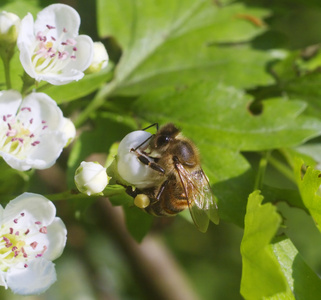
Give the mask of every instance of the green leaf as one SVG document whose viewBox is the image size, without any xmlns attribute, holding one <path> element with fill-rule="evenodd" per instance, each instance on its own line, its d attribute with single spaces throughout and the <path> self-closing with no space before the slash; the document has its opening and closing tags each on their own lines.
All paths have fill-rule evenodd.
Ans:
<svg viewBox="0 0 321 300">
<path fill-rule="evenodd" d="M 320 171 L 316 170 L 311 167 L 307 167 L 306 171 L 304 175 L 302 173 L 302 167 L 304 167 L 302 160 L 297 160 L 295 164 L 295 168 L 296 178 L 300 193 L 304 204 L 313 218 L 318 229 L 321 231 L 321 197 L 320 190 L 321 180 Z"/>
<path fill-rule="evenodd" d="M 241 250 L 243 266 L 241 284 L 241 294 L 246 299 L 260 299 L 271 296 L 278 293 L 285 292 L 287 287 L 285 278 L 277 261 L 269 245 L 272 239 L 276 233 L 281 222 L 281 218 L 273 205 L 269 203 L 262 205 L 263 196 L 261 196 L 259 191 L 255 191 L 249 196 L 245 220 L 244 234 L 241 244 Z"/>
<path fill-rule="evenodd" d="M 218 203 L 220 219 L 236 224 L 241 227 L 243 227 L 243 222 L 246 209 L 246 201 L 249 194 L 252 190 L 252 186 L 251 183 L 254 182 L 254 177 L 249 164 L 243 156 L 239 153 L 237 151 L 204 143 L 200 140 L 194 139 L 200 151 L 201 156 L 202 166 L 212 185 L 213 193 Z"/>
<path fill-rule="evenodd" d="M 160 86 L 173 85 L 184 85 L 201 80 L 208 80 L 212 82 L 224 82 L 239 87 L 250 87 L 272 83 L 273 79 L 265 70 L 266 63 L 273 58 L 269 52 L 260 51 L 251 46 L 249 41 L 266 30 L 261 18 L 269 14 L 267 10 L 247 7 L 240 3 L 221 6 L 210 0 L 169 0 L 165 1 L 147 0 L 121 0 L 115 1 L 97 0 L 98 12 L 98 29 L 101 37 L 113 36 L 119 44 L 122 50 L 122 56 L 115 72 L 116 87 L 114 93 L 130 95 L 137 95 Z M 251 16 L 258 23 L 251 21 Z"/>
<path fill-rule="evenodd" d="M 107 68 L 98 73 L 94 73 L 89 75 L 85 75 L 82 79 L 76 82 L 73 82 L 66 85 L 55 86 L 53 85 L 43 90 L 46 93 L 51 97 L 59 104 L 72 101 L 78 99 L 87 95 L 95 91 L 107 81 L 111 78 L 110 68 Z"/>
<path fill-rule="evenodd" d="M 295 300 L 308 300 L 321 299 L 321 281 L 317 274 L 315 274 L 305 262 L 300 254 L 289 239 L 284 236 L 276 239 L 271 245 L 273 251 L 285 276 L 290 289 L 295 296 Z M 294 299 L 294 298 L 289 291 L 287 293 L 288 297 L 280 299 Z"/>
<path fill-rule="evenodd" d="M 321 122 L 313 118 L 300 115 L 307 105 L 302 101 L 287 101 L 283 99 L 270 99 L 263 102 L 262 114 L 254 115 L 249 111 L 248 107 L 251 102 L 251 97 L 232 87 L 207 83 L 201 83 L 181 91 L 173 89 L 160 90 L 144 95 L 134 102 L 131 109 L 139 116 L 153 123 L 173 122 L 182 128 L 190 138 L 208 143 L 238 150 L 253 151 L 295 146 L 321 133 Z"/>
<path fill-rule="evenodd" d="M 307 114 L 314 116 L 320 117 L 321 107 L 320 99 L 321 95 L 320 85 L 321 77 L 321 73 L 318 69 L 317 71 L 296 78 L 287 83 L 283 88 L 283 91 L 287 93 L 289 97 L 296 98 L 304 99 L 308 103 Z"/>
</svg>

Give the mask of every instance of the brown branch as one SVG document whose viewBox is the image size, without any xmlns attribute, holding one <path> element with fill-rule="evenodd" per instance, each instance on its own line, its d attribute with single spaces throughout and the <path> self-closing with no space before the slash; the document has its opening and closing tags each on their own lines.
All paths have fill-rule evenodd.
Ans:
<svg viewBox="0 0 321 300">
<path fill-rule="evenodd" d="M 173 256 L 159 238 L 153 235 L 147 236 L 141 244 L 138 244 L 130 235 L 126 229 L 121 209 L 113 207 L 107 199 L 102 198 L 97 201 L 95 207 L 99 221 L 100 228 L 113 237 L 127 258 L 135 279 L 138 281 L 146 295 L 147 299 L 162 300 L 198 300 L 199 298 L 192 289 L 183 271 Z"/>
</svg>

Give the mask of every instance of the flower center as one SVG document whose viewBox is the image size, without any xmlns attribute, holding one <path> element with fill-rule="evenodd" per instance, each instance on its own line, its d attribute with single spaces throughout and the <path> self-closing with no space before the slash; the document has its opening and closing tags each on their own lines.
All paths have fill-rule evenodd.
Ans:
<svg viewBox="0 0 321 300">
<path fill-rule="evenodd" d="M 5 272 L 14 265 L 20 264 L 24 268 L 28 267 L 28 261 L 35 258 L 41 257 L 47 249 L 47 246 L 45 245 L 40 246 L 36 239 L 38 234 L 39 241 L 39 234 L 46 234 L 47 232 L 46 227 L 41 225 L 41 222 L 36 221 L 31 226 L 26 228 L 19 226 L 20 220 L 22 218 L 29 217 L 24 215 L 26 213 L 21 213 L 18 218 L 16 218 L 6 224 L 3 224 L 0 230 L 0 270 Z M 43 238 L 41 243 L 43 244 Z"/>
<path fill-rule="evenodd" d="M 64 28 L 59 37 L 55 36 L 57 33 L 54 26 L 46 25 L 46 28 L 44 32 L 38 32 L 36 36 L 36 40 L 34 52 L 32 56 L 32 62 L 36 71 L 39 73 L 62 73 L 62 70 L 68 65 L 71 60 L 75 60 L 76 58 L 77 47 L 76 46 L 77 42 L 73 39 L 67 37 L 67 30 Z"/>
<path fill-rule="evenodd" d="M 28 152 L 34 147 L 38 145 L 40 142 L 36 137 L 41 131 L 46 129 L 45 121 L 41 121 L 41 125 L 36 126 L 37 128 L 30 129 L 33 123 L 32 112 L 31 108 L 27 107 L 22 107 L 20 111 L 17 116 L 10 115 L 10 114 L 2 116 L 2 123 L 0 119 L 0 151 L 6 152 L 11 154 L 22 159 L 26 157 Z"/>
</svg>

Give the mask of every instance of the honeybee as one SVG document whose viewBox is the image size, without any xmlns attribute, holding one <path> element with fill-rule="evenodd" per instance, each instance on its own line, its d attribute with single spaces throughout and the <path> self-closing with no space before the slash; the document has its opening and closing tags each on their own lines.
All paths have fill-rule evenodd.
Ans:
<svg viewBox="0 0 321 300">
<path fill-rule="evenodd" d="M 192 218 L 197 228 L 202 232 L 206 232 L 210 220 L 217 224 L 219 223 L 218 208 L 207 177 L 201 167 L 200 162 L 200 158 L 198 150 L 192 141 L 183 136 L 178 128 L 173 123 L 168 123 L 159 129 L 156 134 L 152 135 L 148 138 L 149 142 L 148 147 L 146 146 L 146 140 L 135 148 L 129 150 L 136 155 L 139 162 L 150 168 L 155 176 L 155 186 L 141 187 L 134 190 L 130 188 L 126 191 L 135 198 L 135 202 L 138 206 L 154 216 L 172 216 L 182 211 L 188 207 Z M 141 150 L 141 145 L 145 145 Z M 154 176 L 149 176 L 150 180 Z M 137 204 L 142 200 L 142 204 Z"/>
</svg>

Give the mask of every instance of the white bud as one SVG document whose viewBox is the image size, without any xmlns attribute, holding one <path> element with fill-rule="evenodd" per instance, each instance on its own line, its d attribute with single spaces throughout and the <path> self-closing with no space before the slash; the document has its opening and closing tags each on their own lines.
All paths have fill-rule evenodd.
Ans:
<svg viewBox="0 0 321 300">
<path fill-rule="evenodd" d="M 62 130 L 66 137 L 67 141 L 66 145 L 64 146 L 66 147 L 73 141 L 76 135 L 76 129 L 72 121 L 68 118 L 64 118 L 62 128 Z"/>
<path fill-rule="evenodd" d="M 1 11 L 3 12 L 0 12 L 0 40 L 2 43 L 5 42 L 14 43 L 16 42 L 19 31 L 20 25 L 20 19 L 17 15 L 5 11 Z"/>
<path fill-rule="evenodd" d="M 117 157 L 117 170 L 122 179 L 128 183 L 138 188 L 146 188 L 156 186 L 161 179 L 162 179 L 158 172 L 154 170 L 149 166 L 139 161 L 138 156 L 142 154 L 142 151 L 148 147 L 152 134 L 145 131 L 140 130 L 132 132 L 125 136 L 119 145 Z M 136 152 L 131 150 L 136 149 Z"/>
<path fill-rule="evenodd" d="M 86 71 L 87 74 L 98 72 L 102 69 L 106 68 L 108 64 L 109 59 L 107 51 L 104 45 L 100 42 L 94 42 L 94 49 L 93 58 L 91 64 Z"/>
<path fill-rule="evenodd" d="M 108 184 L 109 180 L 106 172 L 106 168 L 105 168 L 96 162 L 85 162 L 83 161 L 76 171 L 74 179 L 77 187 L 79 191 L 89 196 L 93 195 L 102 194 L 102 192 Z"/>
</svg>

